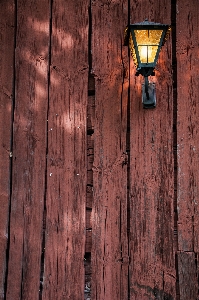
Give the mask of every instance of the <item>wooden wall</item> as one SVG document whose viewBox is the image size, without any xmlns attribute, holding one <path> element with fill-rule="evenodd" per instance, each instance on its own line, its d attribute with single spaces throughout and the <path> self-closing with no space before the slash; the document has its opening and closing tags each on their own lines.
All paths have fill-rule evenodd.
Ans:
<svg viewBox="0 0 199 300">
<path fill-rule="evenodd" d="M 199 2 L 184 0 L 81 0 L 77 1 L 55 0 L 1 0 L 0 5 L 0 248 L 0 299 L 15 300 L 81 300 L 85 299 L 108 300 L 194 300 L 198 300 L 199 244 L 199 106 L 198 102 L 199 78 Z M 147 18 L 151 21 L 172 24 L 172 32 L 161 52 L 156 69 L 156 76 L 149 79 L 156 83 L 157 107 L 152 110 L 143 110 L 141 102 L 141 86 L 143 78 L 135 76 L 135 69 L 127 47 L 123 47 L 123 35 L 126 24 L 142 21 Z"/>
</svg>

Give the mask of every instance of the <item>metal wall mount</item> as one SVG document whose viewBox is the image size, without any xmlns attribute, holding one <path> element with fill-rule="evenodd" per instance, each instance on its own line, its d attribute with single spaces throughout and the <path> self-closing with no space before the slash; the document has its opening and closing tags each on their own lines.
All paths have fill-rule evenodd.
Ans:
<svg viewBox="0 0 199 300">
<path fill-rule="evenodd" d="M 156 106 L 156 96 L 155 87 L 155 83 L 149 83 L 148 78 L 149 77 L 145 77 L 145 81 L 142 85 L 142 100 L 143 108 L 147 108 L 145 109 L 151 108 L 155 108 Z"/>
</svg>

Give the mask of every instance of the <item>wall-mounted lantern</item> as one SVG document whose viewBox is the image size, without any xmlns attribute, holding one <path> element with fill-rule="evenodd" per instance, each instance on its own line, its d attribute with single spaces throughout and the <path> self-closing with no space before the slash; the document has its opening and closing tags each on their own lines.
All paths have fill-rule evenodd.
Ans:
<svg viewBox="0 0 199 300">
<path fill-rule="evenodd" d="M 145 82 L 142 86 L 142 102 L 144 108 L 155 108 L 156 104 L 155 84 L 148 81 L 148 76 L 155 76 L 154 70 L 161 48 L 164 44 L 168 36 L 171 29 L 169 25 L 162 24 L 158 23 L 150 22 L 146 19 L 146 20 L 140 23 L 131 24 L 125 28 L 125 32 L 124 45 L 129 46 L 134 63 L 137 69 L 136 76 L 140 74 L 144 76 Z"/>
</svg>

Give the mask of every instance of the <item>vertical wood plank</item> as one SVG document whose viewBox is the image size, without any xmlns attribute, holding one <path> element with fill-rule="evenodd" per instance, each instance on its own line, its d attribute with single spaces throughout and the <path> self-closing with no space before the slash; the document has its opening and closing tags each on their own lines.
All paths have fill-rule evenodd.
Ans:
<svg viewBox="0 0 199 300">
<path fill-rule="evenodd" d="M 199 60 L 198 47 L 199 33 L 198 29 L 199 23 L 199 4 L 197 0 L 190 2 L 186 0 L 177 1 L 177 57 L 177 82 L 178 92 L 177 103 L 178 107 L 177 122 L 177 135 L 178 183 L 178 196 L 177 200 L 178 206 L 178 250 L 182 252 L 178 256 L 178 262 L 180 290 L 180 299 L 196 299 L 198 295 L 198 269 L 196 275 L 195 264 L 198 264 L 199 240 L 199 204 L 198 200 L 199 194 L 199 176 L 198 172 L 199 164 L 199 108 L 198 98 L 199 82 Z"/>
<path fill-rule="evenodd" d="M 173 215 L 174 181 L 173 142 L 173 115 L 172 90 L 171 48 L 170 39 L 162 49 L 156 70 L 156 76 L 148 79 L 156 83 L 157 108 L 153 109 L 144 110 L 141 101 L 141 85 L 143 81 L 142 76 L 135 78 L 135 68 L 131 57 L 130 92 L 130 128 L 131 132 L 130 139 L 130 224 L 130 248 L 131 254 L 130 277 L 130 299 L 134 300 L 159 299 L 175 299 L 175 270 L 173 240 L 173 230 L 174 224 Z M 131 23 L 141 22 L 148 18 L 149 21 L 158 22 L 166 24 L 170 24 L 171 7 L 167 0 L 155 1 L 147 1 L 131 1 Z"/>
<path fill-rule="evenodd" d="M 39 299 L 40 267 L 42 232 L 43 203 L 45 188 L 46 143 L 47 89 L 48 50 L 49 30 L 49 16 L 48 1 L 25 1 L 19 0 L 17 3 L 17 29 L 16 46 L 15 103 L 14 122 L 13 145 L 13 170 L 10 227 L 10 241 L 7 292 L 6 300 L 30 299 Z"/>
<path fill-rule="evenodd" d="M 128 77 L 123 77 L 128 66 L 127 49 L 123 49 L 123 37 L 124 29 L 128 21 L 128 10 L 127 1 L 92 1 L 92 44 L 93 72 L 95 79 L 95 114 L 94 153 L 93 182 L 94 194 L 92 216 L 92 251 L 91 255 L 92 263 L 92 299 L 128 299 L 128 252 L 127 229 L 127 166 L 126 143 L 127 117 L 128 83 Z"/>
<path fill-rule="evenodd" d="M 199 251 L 199 214 L 198 202 L 199 190 L 199 177 L 198 173 L 199 161 L 199 150 L 198 146 L 199 140 L 199 132 L 198 128 L 199 124 L 199 110 L 198 95 L 199 83 L 198 79 L 199 75 L 199 65 L 198 44 L 199 34 L 198 30 L 199 20 L 199 5 L 198 1 L 194 1 L 191 6 L 188 1 L 185 0 L 181 1 L 177 1 L 177 56 L 178 60 L 177 63 L 178 79 L 177 83 L 178 87 L 178 121 L 177 125 L 178 135 L 178 236 L 179 250 L 186 251 Z"/>
<path fill-rule="evenodd" d="M 46 227 L 45 258 L 43 300 L 55 299 L 59 300 L 68 299 L 84 299 L 84 259 L 86 226 L 85 222 L 87 162 L 86 133 L 87 100 L 88 94 L 88 0 L 73 1 L 55 0 L 52 6 L 52 30 L 51 53 L 50 88 L 50 94 L 48 124 L 48 165 L 47 172 Z"/>
<path fill-rule="evenodd" d="M 188 299 L 193 300 L 197 299 L 198 293 L 198 285 L 197 272 L 195 260 L 197 258 L 194 252 L 179 252 L 178 255 L 178 260 L 179 284 L 180 296 L 180 300 L 186 300 Z"/>
<path fill-rule="evenodd" d="M 1 19 L 0 28 L 0 83 L 0 171 L 0 203 L 1 207 L 0 212 L 0 299 L 4 299 L 5 295 L 4 284 L 5 284 L 6 268 L 6 252 L 8 240 L 9 209 L 10 187 L 10 182 L 9 161 L 11 158 L 11 131 L 12 105 L 13 83 L 13 78 L 14 46 L 14 40 L 15 26 L 14 22 L 15 18 L 15 11 L 14 0 L 9 1 L 1 1 L 0 6 L 0 21 Z"/>
</svg>

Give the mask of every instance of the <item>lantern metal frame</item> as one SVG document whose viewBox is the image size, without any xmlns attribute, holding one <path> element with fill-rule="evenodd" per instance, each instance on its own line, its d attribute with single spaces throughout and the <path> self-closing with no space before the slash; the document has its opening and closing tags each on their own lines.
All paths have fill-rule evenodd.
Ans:
<svg viewBox="0 0 199 300">
<path fill-rule="evenodd" d="M 142 86 L 142 102 L 144 108 L 151 108 L 156 107 L 156 101 L 155 84 L 148 81 L 148 76 L 154 76 L 155 74 L 154 70 L 158 59 L 161 48 L 163 46 L 167 39 L 171 28 L 170 25 L 158 23 L 150 22 L 146 19 L 145 21 L 138 23 L 128 25 L 125 30 L 124 43 L 125 46 L 129 46 L 136 68 L 136 76 L 140 75 L 144 76 L 145 80 L 144 84 Z M 157 48 L 156 54 L 153 62 L 148 62 L 148 47 L 147 50 L 147 62 L 141 62 L 140 55 L 138 49 L 138 45 L 135 34 L 135 30 L 163 30 L 158 45 L 151 44 L 147 45 L 140 45 L 143 46 L 156 46 Z"/>
</svg>

